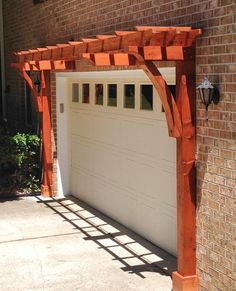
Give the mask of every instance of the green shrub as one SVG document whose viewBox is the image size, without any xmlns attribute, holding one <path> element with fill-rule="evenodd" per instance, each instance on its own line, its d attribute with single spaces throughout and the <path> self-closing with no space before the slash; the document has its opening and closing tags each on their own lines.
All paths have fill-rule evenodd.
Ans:
<svg viewBox="0 0 236 291">
<path fill-rule="evenodd" d="M 8 134 L 0 134 L 0 174 L 2 178 L 0 183 L 11 186 L 16 186 L 22 189 L 26 190 L 35 191 L 39 190 L 40 176 L 41 175 L 40 168 L 40 147 L 41 143 L 40 138 L 36 135 L 28 133 L 17 133 L 13 135 Z"/>
</svg>

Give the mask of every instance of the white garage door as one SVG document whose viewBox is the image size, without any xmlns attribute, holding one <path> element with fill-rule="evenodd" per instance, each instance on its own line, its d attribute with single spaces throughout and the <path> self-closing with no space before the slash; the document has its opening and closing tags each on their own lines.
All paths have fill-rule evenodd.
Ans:
<svg viewBox="0 0 236 291">
<path fill-rule="evenodd" d="M 169 137 L 165 118 L 158 95 L 148 79 L 142 71 L 124 71 L 126 72 L 101 73 L 94 76 L 82 75 L 78 78 L 72 78 L 68 79 L 70 113 L 71 162 L 70 187 L 71 194 L 90 204 L 138 233 L 149 240 L 173 254 L 176 254 L 176 157 L 175 140 Z"/>
</svg>

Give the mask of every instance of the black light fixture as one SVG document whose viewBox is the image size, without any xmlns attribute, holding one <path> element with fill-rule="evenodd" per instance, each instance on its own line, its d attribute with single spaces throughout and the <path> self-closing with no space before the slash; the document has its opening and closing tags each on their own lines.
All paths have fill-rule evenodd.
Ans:
<svg viewBox="0 0 236 291">
<path fill-rule="evenodd" d="M 48 0 L 33 0 L 33 2 L 36 6 L 36 4 L 42 3 Z"/>
<path fill-rule="evenodd" d="M 203 82 L 198 86 L 197 87 L 198 90 L 200 95 L 201 101 L 205 106 L 205 119 L 208 120 L 208 108 L 211 103 L 218 104 L 219 100 L 219 92 L 217 88 L 211 84 L 211 83 L 205 75 Z"/>
<path fill-rule="evenodd" d="M 37 74 L 37 78 L 34 83 L 36 91 L 38 92 L 36 93 L 40 93 L 41 89 L 41 85 L 40 81 L 38 77 L 38 76 Z"/>
</svg>

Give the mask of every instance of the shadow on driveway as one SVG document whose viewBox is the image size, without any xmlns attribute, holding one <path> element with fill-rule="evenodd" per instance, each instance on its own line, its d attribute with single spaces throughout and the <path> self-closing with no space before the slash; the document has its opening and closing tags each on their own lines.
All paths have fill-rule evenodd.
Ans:
<svg viewBox="0 0 236 291">
<path fill-rule="evenodd" d="M 63 220 L 71 224 L 73 228 L 80 231 L 84 236 L 84 240 L 89 240 L 95 242 L 99 248 L 104 250 L 112 256 L 114 261 L 115 260 L 119 261 L 122 265 L 121 269 L 125 272 L 138 275 L 141 278 L 145 278 L 144 273 L 147 272 L 153 272 L 158 273 L 163 276 L 171 276 L 171 273 L 176 270 L 176 258 L 150 242 L 142 238 L 137 234 L 111 219 L 100 212 L 89 206 L 85 203 L 71 196 L 61 199 L 45 199 L 40 196 L 36 196 L 37 202 L 44 205 L 52 210 L 56 214 L 63 218 Z"/>
</svg>

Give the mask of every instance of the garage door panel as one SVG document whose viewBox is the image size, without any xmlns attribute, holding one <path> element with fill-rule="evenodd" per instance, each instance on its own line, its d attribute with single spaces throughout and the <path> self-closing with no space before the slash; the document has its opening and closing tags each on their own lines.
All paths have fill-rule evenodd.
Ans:
<svg viewBox="0 0 236 291">
<path fill-rule="evenodd" d="M 93 120 L 94 128 L 93 135 L 94 133 L 93 139 L 94 137 L 97 141 L 108 145 L 119 146 L 120 142 L 120 137 L 119 133 L 120 127 L 120 120 L 114 117 L 108 116 L 104 117 L 100 116 L 98 116 L 98 118 Z"/>
<path fill-rule="evenodd" d="M 141 235 L 152 241 L 155 241 L 159 246 L 164 248 L 173 253 L 175 251 L 173 248 L 173 241 L 175 237 L 175 233 L 173 230 L 172 225 L 174 223 L 174 218 L 169 216 L 166 212 L 155 212 L 152 207 L 145 204 L 131 196 L 127 196 L 127 192 L 123 191 L 112 186 L 103 184 L 99 179 L 89 176 L 91 175 L 81 173 L 81 179 L 75 187 L 74 191 L 75 195 L 92 205 L 101 211 L 112 217 L 121 223 L 126 225 Z M 164 237 L 162 236 L 163 232 L 166 233 Z M 153 227 L 155 224 L 155 230 Z"/>
<path fill-rule="evenodd" d="M 138 154 L 143 155 L 152 159 L 167 161 L 171 163 L 175 170 L 175 165 L 176 153 L 172 150 L 175 146 L 175 139 L 171 140 L 168 135 L 166 127 L 161 128 L 157 120 L 151 123 L 133 122 L 129 122 L 126 120 L 121 123 L 122 132 L 121 145 L 124 149 L 126 149 Z"/>
<path fill-rule="evenodd" d="M 83 199 L 83 197 L 87 195 L 88 191 L 90 191 L 91 184 L 88 182 L 90 182 L 88 178 L 90 176 L 78 168 L 73 168 L 71 176 L 71 192 L 76 195 L 78 192 L 80 195 L 81 199 Z"/>
<path fill-rule="evenodd" d="M 174 229 L 173 225 L 177 225 L 176 224 L 175 220 L 171 217 L 167 216 L 165 216 L 161 213 L 158 214 L 160 215 L 156 215 L 155 220 L 155 226 L 156 226 L 154 230 L 155 232 L 155 236 L 154 240 L 158 241 L 160 246 L 164 249 L 168 250 L 170 253 L 175 254 L 176 252 L 176 248 L 175 244 L 172 243 L 176 241 L 176 226 Z M 165 235 L 162 234 L 164 233 Z"/>
<path fill-rule="evenodd" d="M 99 114 L 98 116 L 97 114 L 93 121 L 94 125 L 94 138 L 98 141 L 105 144 L 112 144 L 116 145 L 119 141 L 119 136 L 117 130 L 119 129 L 119 125 L 120 121 L 113 117 L 109 116 L 102 116 L 105 114 Z"/>
<path fill-rule="evenodd" d="M 83 113 L 85 112 L 79 111 L 73 111 L 71 115 L 71 133 L 76 135 L 79 136 L 89 138 L 93 137 L 93 126 L 88 114 Z"/>
<path fill-rule="evenodd" d="M 120 156 L 109 154 L 111 155 L 104 155 L 106 154 L 101 152 L 95 157 L 90 153 L 96 148 L 87 146 L 84 151 L 80 151 L 80 153 L 84 155 L 83 156 L 76 159 L 76 155 L 74 156 L 76 160 L 77 161 L 73 161 L 73 163 L 72 168 L 81 169 L 88 171 L 91 175 L 93 175 L 102 179 L 106 178 L 110 182 L 119 184 L 120 178 L 120 167 L 115 166 L 118 162 L 120 158 L 118 157 Z M 104 159 L 102 158 L 105 157 Z"/>
<path fill-rule="evenodd" d="M 73 167 L 79 166 L 80 167 L 86 168 L 90 168 L 91 160 L 91 154 L 89 149 L 87 145 L 85 144 L 80 143 L 72 142 L 72 163 Z"/>
<path fill-rule="evenodd" d="M 156 201 L 162 201 L 163 198 L 164 203 L 166 203 L 175 207 L 175 201 L 173 198 L 173 194 L 176 190 L 175 187 L 175 183 L 172 172 L 168 173 L 163 167 L 154 167 L 154 164 L 148 165 L 148 163 L 141 163 L 136 159 L 124 159 L 124 162 L 122 166 L 121 175 L 121 181 L 123 181 L 123 185 L 129 189 L 136 191 L 142 195 L 145 196 L 156 199 Z"/>
<path fill-rule="evenodd" d="M 153 138 L 152 148 L 152 152 L 154 152 L 156 156 L 164 161 L 168 161 L 172 166 L 175 170 L 176 155 L 176 153 L 175 146 L 176 148 L 176 143 L 175 139 L 169 137 L 167 130 L 164 128 L 158 127 L 160 128 L 156 127 L 155 130 L 156 133 Z"/>
<path fill-rule="evenodd" d="M 110 215 L 119 220 L 118 218 L 121 214 L 124 215 L 124 219 L 129 217 L 129 213 L 123 209 L 125 209 L 124 201 L 131 203 L 134 199 L 125 193 L 125 192 L 111 184 L 112 183 L 108 184 L 97 176 L 91 176 L 89 173 L 78 171 L 81 177 L 81 179 L 73 182 L 73 194 L 79 197 L 88 203 L 89 203 L 98 209 Z M 77 174 L 73 177 L 76 178 Z M 121 194 L 124 193 L 125 197 Z M 89 184 L 89 189 L 87 188 Z"/>
<path fill-rule="evenodd" d="M 156 186 L 158 186 L 158 179 L 155 174 L 153 168 L 142 164 L 137 163 L 135 160 L 126 159 L 124 165 L 123 164 L 122 179 L 120 180 L 124 181 L 125 186 L 137 191 L 149 197 L 155 197 L 156 190 Z M 155 178 L 155 182 L 154 184 L 152 178 Z M 151 180 L 151 185 L 150 183 Z"/>
<path fill-rule="evenodd" d="M 137 153 L 149 156 L 150 158 L 154 153 L 153 149 L 155 143 L 156 146 L 155 150 L 157 155 L 158 155 L 158 146 L 159 145 L 154 142 L 156 138 L 152 135 L 155 131 L 155 125 L 151 123 L 143 123 L 139 121 L 139 122 L 130 121 L 124 120 L 126 121 L 122 121 L 121 127 L 122 131 L 122 145 L 124 148 Z M 158 130 L 156 130 L 157 134 Z"/>
<path fill-rule="evenodd" d="M 81 199 L 130 228 L 159 246 L 172 253 L 176 254 L 176 147 L 175 140 L 169 137 L 165 119 L 162 112 L 138 110 L 138 108 L 128 110 L 123 108 L 122 90 L 118 95 L 118 107 L 101 106 L 89 104 L 78 104 L 71 109 L 70 119 L 71 125 L 71 193 Z M 118 88 L 123 89 L 119 84 Z"/>
<path fill-rule="evenodd" d="M 161 172 L 160 173 L 160 186 L 158 190 L 160 194 L 158 198 L 159 201 L 164 205 L 170 206 L 171 207 L 172 207 L 174 211 L 176 207 L 176 196 L 172 194 L 176 192 L 176 178 L 172 173 L 168 173 L 163 171 Z M 161 182 L 165 180 L 167 181 L 164 183 Z"/>
<path fill-rule="evenodd" d="M 117 154 L 113 152 L 106 153 L 105 149 L 97 148 L 93 147 L 94 153 L 96 150 L 96 155 L 93 155 L 92 165 L 90 170 L 98 175 L 101 175 L 108 178 L 110 180 L 119 182 L 121 173 L 120 172 L 119 161 L 120 163 L 120 156 Z"/>
</svg>

